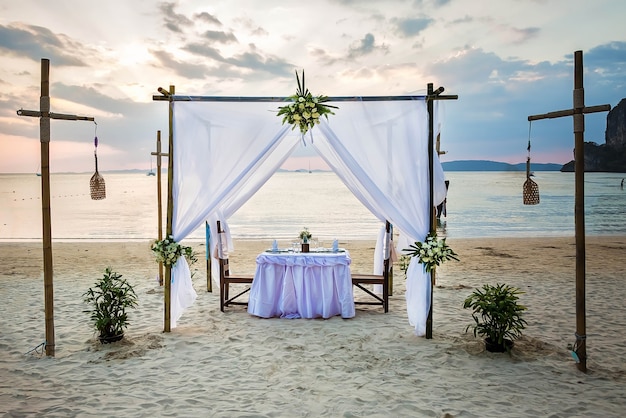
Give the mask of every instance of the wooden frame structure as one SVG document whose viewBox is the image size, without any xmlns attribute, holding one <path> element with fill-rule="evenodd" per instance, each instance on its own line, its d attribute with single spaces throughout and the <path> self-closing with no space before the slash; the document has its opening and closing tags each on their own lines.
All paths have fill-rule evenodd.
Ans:
<svg viewBox="0 0 626 418">
<path fill-rule="evenodd" d="M 539 115 L 528 116 L 528 121 L 557 118 L 568 116 L 573 116 L 573 120 L 575 147 L 575 230 L 576 252 L 576 342 L 573 348 L 578 369 L 583 372 L 587 372 L 586 359 L 587 361 L 586 348 L 585 279 L 585 265 L 586 261 L 585 242 L 584 197 L 584 114 L 608 111 L 612 110 L 609 104 L 586 107 L 584 103 L 583 70 L 583 56 L 582 51 L 574 51 L 574 75 L 573 108 Z"/>
<path fill-rule="evenodd" d="M 18 116 L 40 117 L 41 169 L 42 193 L 42 226 L 44 273 L 45 333 L 44 347 L 47 356 L 55 356 L 54 306 L 52 241 L 51 222 L 50 193 L 49 149 L 50 137 L 50 119 L 56 119 L 76 121 L 91 121 L 95 123 L 95 119 L 91 117 L 54 113 L 50 112 L 49 77 L 50 60 L 43 58 L 41 62 L 41 86 L 40 111 L 25 110 L 21 109 L 16 112 Z"/>
<path fill-rule="evenodd" d="M 173 197 L 173 172 L 174 168 L 173 147 L 173 108 L 170 104 L 177 101 L 216 102 L 270 102 L 283 103 L 288 99 L 284 97 L 207 96 L 175 95 L 175 86 L 170 85 L 169 90 L 159 87 L 158 91 L 160 95 L 153 95 L 153 101 L 166 101 L 170 103 L 169 110 L 168 175 L 168 199 L 166 236 L 172 235 Z M 434 91 L 432 83 L 427 83 L 427 95 L 374 96 L 346 96 L 328 97 L 329 102 L 366 101 L 422 100 L 426 100 L 429 119 L 429 133 L 428 137 L 430 186 L 429 199 L 432 208 L 429 223 L 431 232 L 436 232 L 435 208 L 433 204 L 434 194 L 433 176 L 434 172 L 434 135 L 433 130 L 434 100 L 458 100 L 458 95 L 442 95 L 444 88 L 440 87 Z M 166 266 L 164 289 L 164 332 L 171 332 L 171 266 Z M 431 302 L 426 327 L 426 339 L 432 338 L 432 308 L 433 302 L 432 291 L 435 281 L 435 273 L 434 270 L 431 274 Z"/>
</svg>

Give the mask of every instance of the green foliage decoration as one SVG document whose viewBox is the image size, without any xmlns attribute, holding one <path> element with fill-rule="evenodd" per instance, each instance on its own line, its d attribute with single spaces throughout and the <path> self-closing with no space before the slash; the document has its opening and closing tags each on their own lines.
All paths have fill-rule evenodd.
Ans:
<svg viewBox="0 0 626 418">
<path fill-rule="evenodd" d="M 137 307 L 137 296 L 133 288 L 129 282 L 122 278 L 122 275 L 112 271 L 111 267 L 107 267 L 102 278 L 97 281 L 93 287 L 83 294 L 84 302 L 92 306 L 85 312 L 90 314 L 95 330 L 99 332 L 100 339 L 122 335 L 125 329 L 129 324 L 127 309 Z"/>
<path fill-rule="evenodd" d="M 466 332 L 472 327 L 474 336 L 480 336 L 489 342 L 508 349 L 507 340 L 512 341 L 520 337 L 527 323 L 523 317 L 526 307 L 518 303 L 519 295 L 525 293 L 519 289 L 505 284 L 490 285 L 486 283 L 481 289 L 477 289 L 465 299 L 463 306 L 466 309 L 472 309 L 473 324 L 467 325 Z"/>
</svg>

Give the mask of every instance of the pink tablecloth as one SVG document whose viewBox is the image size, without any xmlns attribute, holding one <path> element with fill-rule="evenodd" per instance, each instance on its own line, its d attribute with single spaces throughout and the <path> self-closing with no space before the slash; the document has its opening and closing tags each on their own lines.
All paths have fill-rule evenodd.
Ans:
<svg viewBox="0 0 626 418">
<path fill-rule="evenodd" d="M 253 315 L 266 318 L 272 317 L 291 318 L 327 318 L 337 315 L 347 318 L 353 318 L 355 313 L 350 266 L 351 261 L 348 251 L 334 253 L 262 253 L 257 258 L 257 266 L 249 297 L 248 312 Z"/>
</svg>

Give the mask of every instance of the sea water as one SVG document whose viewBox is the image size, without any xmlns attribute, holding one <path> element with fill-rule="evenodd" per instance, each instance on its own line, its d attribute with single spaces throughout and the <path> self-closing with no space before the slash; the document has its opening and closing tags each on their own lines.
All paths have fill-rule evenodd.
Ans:
<svg viewBox="0 0 626 418">
<path fill-rule="evenodd" d="M 526 177 L 525 172 L 448 172 L 445 177 L 450 181 L 445 216 L 441 217 L 439 231 L 452 238 L 498 237 L 574 236 L 574 217 L 575 185 L 574 173 L 548 172 L 535 172 L 533 179 L 539 186 L 540 204 L 529 206 L 522 203 L 522 187 Z M 349 191 L 333 172 L 278 172 L 229 220 L 234 238 L 272 240 L 294 239 L 305 226 L 321 241 L 335 239 L 375 239 L 381 224 Z M 86 240 L 113 241 L 120 240 L 141 241 L 155 239 L 158 233 L 157 177 L 139 173 L 104 173 L 107 198 L 91 201 L 89 191 L 90 174 L 51 174 L 50 203 L 52 236 L 54 241 L 79 241 Z M 42 229 L 41 177 L 30 174 L 0 174 L 0 242 L 41 241 Z M 626 190 L 619 186 L 624 173 L 585 173 L 585 230 L 587 235 L 626 235 Z M 167 181 L 164 175 L 161 187 L 164 226 L 167 209 Z M 204 241 L 205 232 L 203 225 L 189 236 L 189 240 Z"/>
</svg>

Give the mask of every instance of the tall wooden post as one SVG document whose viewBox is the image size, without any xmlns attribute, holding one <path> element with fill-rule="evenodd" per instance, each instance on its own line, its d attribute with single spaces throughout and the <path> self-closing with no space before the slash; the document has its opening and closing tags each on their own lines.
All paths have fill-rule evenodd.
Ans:
<svg viewBox="0 0 626 418">
<path fill-rule="evenodd" d="M 157 162 L 157 203 L 158 225 L 158 240 L 162 240 L 163 236 L 162 225 L 163 227 L 162 218 L 162 188 L 161 157 L 166 157 L 170 154 L 161 152 L 161 132 L 160 129 L 157 133 L 157 151 L 150 154 L 156 156 Z M 164 267 L 162 261 L 159 264 L 159 285 L 163 286 Z"/>
<path fill-rule="evenodd" d="M 51 356 L 55 355 L 54 305 L 53 278 L 52 238 L 51 229 L 50 186 L 49 153 L 50 131 L 50 124 L 49 69 L 49 60 L 41 60 L 41 85 L 40 108 L 41 115 L 40 120 L 40 140 L 42 192 L 42 228 L 43 250 L 44 276 L 45 331 L 46 341 L 45 347 L 46 355 Z"/>
<path fill-rule="evenodd" d="M 574 75 L 573 108 L 566 110 L 528 117 L 528 121 L 569 116 L 573 116 L 575 148 L 575 233 L 576 255 L 576 342 L 574 349 L 577 359 L 577 366 L 580 371 L 587 372 L 586 362 L 587 358 L 586 351 L 585 276 L 585 264 L 586 260 L 585 243 L 584 196 L 584 114 L 611 110 L 609 105 L 604 105 L 585 107 L 584 100 L 583 73 L 583 58 L 582 51 L 575 51 L 574 56 Z"/>
<path fill-rule="evenodd" d="M 429 232 L 433 234 L 436 233 L 436 207 L 434 203 L 434 154 L 435 150 L 434 127 L 434 100 L 454 100 L 458 99 L 458 95 L 441 95 L 445 89 L 440 86 L 437 90 L 433 90 L 433 83 L 427 83 L 427 109 L 429 121 L 428 151 L 429 157 L 429 179 L 430 183 L 429 196 L 429 203 L 430 207 L 429 218 Z M 430 306 L 426 322 L 426 330 L 425 335 L 426 339 L 432 339 L 433 321 L 433 312 L 434 294 L 433 290 L 436 280 L 436 269 L 432 269 L 431 274 L 430 299 Z M 438 142 L 437 149 L 440 147 Z"/>
<path fill-rule="evenodd" d="M 429 203 L 430 207 L 429 216 L 429 233 L 436 231 L 435 218 L 433 215 L 434 201 L 434 157 L 433 153 L 434 143 L 434 123 L 433 119 L 434 113 L 434 103 L 432 99 L 427 99 L 427 111 L 429 116 L 428 121 L 429 126 L 428 143 L 429 167 L 429 177 L 430 181 L 429 196 Z M 426 333 L 425 337 L 428 339 L 432 339 L 433 317 L 433 299 L 434 293 L 433 289 L 435 284 L 436 269 L 431 270 L 430 297 L 430 306 L 426 323 Z M 427 96 L 428 98 L 432 97 L 434 92 L 432 83 L 428 83 L 427 88 Z"/>
<path fill-rule="evenodd" d="M 168 195 L 167 218 L 166 232 L 167 236 L 172 236 L 173 206 L 173 181 L 174 165 L 173 142 L 173 108 L 174 104 L 173 97 L 175 93 L 175 86 L 170 85 L 169 90 L 169 95 L 170 99 L 169 104 L 169 118 L 168 165 Z M 167 265 L 166 268 L 164 288 L 164 302 L 165 306 L 164 313 L 164 332 L 171 332 L 171 265 Z"/>
<path fill-rule="evenodd" d="M 51 226 L 50 187 L 49 147 L 50 139 L 50 119 L 75 120 L 94 121 L 94 117 L 86 117 L 74 115 L 50 113 L 49 84 L 49 59 L 41 59 L 41 84 L 40 111 L 22 110 L 17 111 L 18 116 L 40 117 L 40 135 L 42 210 L 42 228 L 44 275 L 45 340 L 45 351 L 47 356 L 55 356 L 54 306 L 53 275 L 52 239 Z"/>
</svg>

